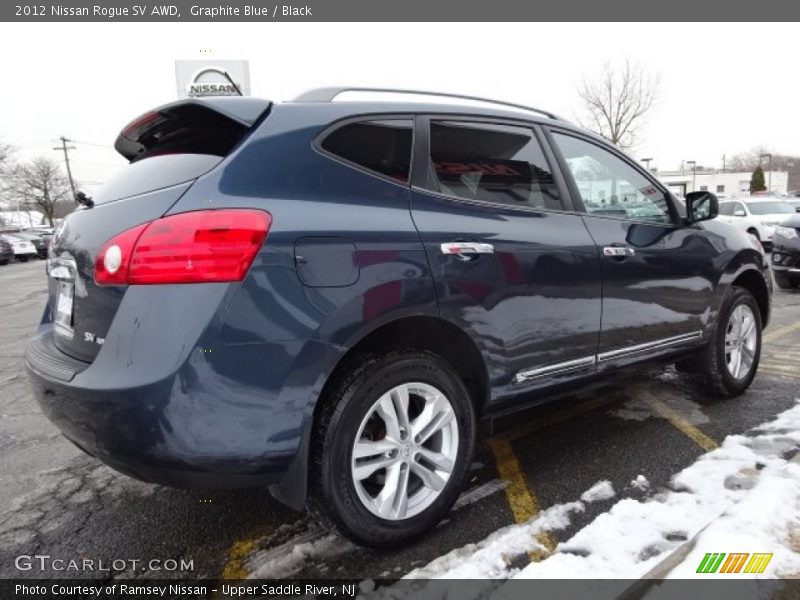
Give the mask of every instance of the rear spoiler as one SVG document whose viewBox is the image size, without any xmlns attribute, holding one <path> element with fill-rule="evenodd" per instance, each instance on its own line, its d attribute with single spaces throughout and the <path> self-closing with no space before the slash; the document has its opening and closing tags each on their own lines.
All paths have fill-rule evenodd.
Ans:
<svg viewBox="0 0 800 600">
<path fill-rule="evenodd" d="M 224 156 L 270 108 L 272 103 L 267 100 L 249 97 L 209 97 L 205 98 L 189 98 L 160 106 L 140 116 L 125 126 L 115 141 L 115 149 L 130 162 L 152 155 L 181 152 L 191 152 Z"/>
</svg>

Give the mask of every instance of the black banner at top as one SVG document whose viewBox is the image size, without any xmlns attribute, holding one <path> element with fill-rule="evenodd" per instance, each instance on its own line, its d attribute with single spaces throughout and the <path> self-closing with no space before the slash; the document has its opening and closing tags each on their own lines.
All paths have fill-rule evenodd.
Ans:
<svg viewBox="0 0 800 600">
<path fill-rule="evenodd" d="M 264 1 L 252 0 L 172 0 L 168 3 L 143 0 L 130 0 L 98 2 L 75 0 L 21 2 L 4 0 L 0 5 L 0 21 L 21 22 L 102 22 L 117 21 L 140 22 L 304 22 L 388 22 L 432 22 L 575 21 L 703 21 L 707 22 L 766 21 L 791 21 L 800 19 L 800 3 L 783 0 L 762 0 L 756 5 L 738 2 L 724 3 L 717 0 L 676 0 L 653 2 L 638 0 L 573 0 L 569 2 L 554 2 L 550 0 L 271 0 Z M 655 43 L 676 43 L 669 40 L 654 40 Z"/>
</svg>

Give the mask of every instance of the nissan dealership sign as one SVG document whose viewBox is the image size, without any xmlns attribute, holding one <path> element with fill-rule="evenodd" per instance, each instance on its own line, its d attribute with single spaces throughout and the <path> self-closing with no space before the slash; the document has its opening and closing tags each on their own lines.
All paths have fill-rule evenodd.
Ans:
<svg viewBox="0 0 800 600">
<path fill-rule="evenodd" d="M 236 96 L 241 95 L 250 96 L 249 62 L 245 60 L 210 60 L 175 60 L 175 69 L 178 94 L 178 98 L 212 96 Z"/>
</svg>

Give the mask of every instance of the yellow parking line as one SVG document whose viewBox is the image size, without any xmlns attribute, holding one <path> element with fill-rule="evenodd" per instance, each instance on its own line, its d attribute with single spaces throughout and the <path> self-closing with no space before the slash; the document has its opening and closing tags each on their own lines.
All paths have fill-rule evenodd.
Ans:
<svg viewBox="0 0 800 600">
<path fill-rule="evenodd" d="M 223 567 L 222 579 L 245 579 L 248 575 L 244 565 L 244 560 L 247 556 L 256 546 L 258 537 L 255 537 L 235 542 L 229 551 L 225 566 Z"/>
<path fill-rule="evenodd" d="M 540 513 L 541 508 L 535 493 L 528 484 L 511 445 L 513 441 L 613 402 L 619 399 L 618 395 L 612 393 L 603 395 L 526 423 L 501 434 L 490 437 L 487 441 L 496 463 L 500 477 L 509 483 L 505 490 L 506 498 L 516 523 L 524 523 Z M 547 550 L 543 551 L 536 550 L 529 553 L 530 559 L 535 562 L 542 560 L 552 553 L 557 545 L 555 540 L 549 532 L 542 532 L 537 535 L 537 541 Z"/>
<path fill-rule="evenodd" d="M 695 426 L 688 422 L 682 415 L 648 392 L 642 390 L 639 394 L 642 400 L 654 411 L 667 420 L 676 428 L 705 450 L 710 451 L 719 447 L 717 443 Z"/>
<path fill-rule="evenodd" d="M 793 324 L 771 331 L 765 334 L 762 339 L 764 343 L 773 341 L 790 333 L 800 330 L 800 322 L 798 322 Z"/>
<path fill-rule="evenodd" d="M 541 510 L 538 500 L 527 484 L 518 460 L 512 449 L 509 439 L 503 436 L 495 436 L 487 441 L 494 457 L 500 477 L 508 483 L 505 491 L 508 503 L 517 524 L 524 523 L 539 514 Z M 537 550 L 530 553 L 531 561 L 540 561 L 554 550 L 556 545 L 555 541 L 548 532 L 542 532 L 537 535 L 537 541 L 547 550 L 544 552 Z"/>
</svg>

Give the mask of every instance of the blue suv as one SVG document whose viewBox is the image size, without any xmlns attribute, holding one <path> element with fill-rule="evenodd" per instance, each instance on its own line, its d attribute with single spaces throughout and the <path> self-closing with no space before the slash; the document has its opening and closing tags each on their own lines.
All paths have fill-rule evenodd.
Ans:
<svg viewBox="0 0 800 600">
<path fill-rule="evenodd" d="M 119 135 L 115 148 L 131 163 L 67 218 L 54 237 L 47 262 L 49 302 L 25 356 L 35 393 L 45 415 L 76 445 L 119 471 L 144 480 L 183 487 L 218 488 L 268 486 L 275 497 L 297 510 L 304 507 L 360 544 L 383 547 L 400 545 L 426 532 L 448 512 L 465 482 L 476 440 L 476 420 L 534 404 L 652 363 L 676 364 L 716 395 L 742 394 L 757 373 L 762 333 L 770 312 L 771 280 L 761 246 L 746 234 L 716 221 L 717 199 L 707 191 L 689 194 L 684 207 L 647 171 L 613 146 L 546 111 L 511 104 L 444 95 L 448 102 L 399 100 L 333 101 L 349 88 L 327 88 L 278 104 L 254 98 L 188 99 L 162 106 L 132 121 Z"/>
</svg>

